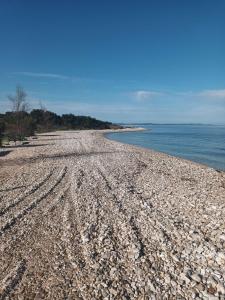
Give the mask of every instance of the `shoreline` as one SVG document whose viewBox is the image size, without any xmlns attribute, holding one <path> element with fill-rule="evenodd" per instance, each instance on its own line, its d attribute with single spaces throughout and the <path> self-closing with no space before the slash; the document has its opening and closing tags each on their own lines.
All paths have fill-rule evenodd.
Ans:
<svg viewBox="0 0 225 300">
<path fill-rule="evenodd" d="M 105 138 L 115 142 L 127 145 L 132 147 L 136 147 L 143 150 L 158 153 L 163 154 L 170 157 L 177 158 L 177 159 L 186 161 L 186 162 L 199 165 L 204 168 L 209 168 L 214 170 L 217 172 L 224 173 L 225 175 L 225 171 L 223 170 L 217 169 L 206 164 L 199 162 L 198 162 L 188 159 L 182 157 L 169 154 L 165 152 L 157 150 L 155 150 L 152 148 L 148 148 L 141 146 L 133 144 L 129 144 L 124 142 L 122 142 L 112 139 L 108 138 L 107 135 L 109 133 L 111 133 L 112 132 L 105 132 L 107 133 L 103 133 L 103 135 Z M 144 131 L 147 129 L 143 128 L 138 128 L 138 130 L 133 130 L 127 132 L 138 131 Z M 123 130 L 125 131 L 121 131 L 121 133 L 126 132 L 128 131 Z M 117 132 L 117 131 L 113 131 L 112 133 L 118 133 Z"/>
<path fill-rule="evenodd" d="M 108 134 L 113 133 L 117 133 L 118 131 L 114 130 L 116 131 L 105 133 L 104 134 L 105 138 L 119 143 L 124 144 L 131 146 L 140 148 L 145 150 L 146 151 L 150 150 L 151 151 L 158 153 L 161 153 L 169 156 L 170 157 L 174 157 L 178 159 L 185 160 L 185 161 L 193 163 L 199 165 L 203 167 L 214 169 L 215 171 L 224 173 L 225 175 L 225 170 L 216 168 L 203 163 L 192 160 L 191 159 L 187 159 L 183 157 L 170 154 L 163 151 L 152 149 L 154 148 L 149 148 L 142 146 L 137 145 L 130 143 L 121 142 L 113 139 L 108 138 L 107 135 Z M 131 130 L 127 131 L 125 130 L 118 133 L 121 133 L 125 132 L 141 131 L 145 131 L 150 129 L 141 128 L 137 128 L 137 130 Z"/>
<path fill-rule="evenodd" d="M 161 299 L 161 297 L 176 299 L 180 297 L 191 299 L 194 293 L 201 299 L 225 296 L 225 235 L 225 197 L 225 174 L 200 164 L 151 150 L 111 140 L 104 136 L 108 131 L 61 131 L 39 135 L 37 140 L 30 140 L 30 146 L 16 148 L 6 156 L 0 158 L 0 296 L 16 299 L 23 298 L 30 299 L 37 295 L 43 299 L 61 299 L 62 295 L 72 299 L 121 299 L 128 297 L 132 299 Z"/>
</svg>

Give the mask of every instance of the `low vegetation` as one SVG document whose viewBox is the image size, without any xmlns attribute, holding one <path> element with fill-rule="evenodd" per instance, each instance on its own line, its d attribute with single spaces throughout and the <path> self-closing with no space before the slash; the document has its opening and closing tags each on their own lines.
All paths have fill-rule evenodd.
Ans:
<svg viewBox="0 0 225 300">
<path fill-rule="evenodd" d="M 16 92 L 14 96 L 7 96 L 12 105 L 12 110 L 3 114 L 0 114 L 0 147 L 4 138 L 9 141 L 22 141 L 26 139 L 26 137 L 35 135 L 35 133 L 46 132 L 56 130 L 64 130 L 101 129 L 120 128 L 120 126 L 107 122 L 101 121 L 91 117 L 87 116 L 78 116 L 71 114 L 64 114 L 60 116 L 53 112 L 49 111 L 42 107 L 42 105 L 40 109 L 34 109 L 29 112 L 29 104 L 27 101 L 27 97 L 26 93 L 23 88 L 19 87 L 16 88 Z"/>
</svg>

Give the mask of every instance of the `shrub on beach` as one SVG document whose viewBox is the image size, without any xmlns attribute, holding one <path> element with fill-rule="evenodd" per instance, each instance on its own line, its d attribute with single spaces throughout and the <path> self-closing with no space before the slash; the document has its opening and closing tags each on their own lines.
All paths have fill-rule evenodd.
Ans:
<svg viewBox="0 0 225 300">
<path fill-rule="evenodd" d="M 0 148 L 2 145 L 2 141 L 4 136 L 5 124 L 3 120 L 2 120 L 0 116 Z"/>
</svg>

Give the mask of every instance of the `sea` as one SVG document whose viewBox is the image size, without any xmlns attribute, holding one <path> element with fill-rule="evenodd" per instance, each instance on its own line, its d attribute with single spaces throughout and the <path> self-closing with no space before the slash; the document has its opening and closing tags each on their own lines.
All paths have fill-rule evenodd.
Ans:
<svg viewBox="0 0 225 300">
<path fill-rule="evenodd" d="M 225 171 L 225 125 L 215 125 L 171 124 L 133 124 L 129 127 L 142 127 L 146 129 L 145 131 L 114 133 L 107 134 L 107 137 L 113 140 L 142 147 L 149 148 L 157 151 L 166 153 L 174 156 L 183 158 L 206 165 L 215 169 Z"/>
</svg>

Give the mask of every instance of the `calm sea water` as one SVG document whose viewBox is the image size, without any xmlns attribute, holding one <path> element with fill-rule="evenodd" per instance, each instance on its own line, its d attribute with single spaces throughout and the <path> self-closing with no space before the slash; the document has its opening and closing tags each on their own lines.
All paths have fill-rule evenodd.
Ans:
<svg viewBox="0 0 225 300">
<path fill-rule="evenodd" d="M 219 170 L 225 170 L 225 126 L 209 125 L 149 125 L 139 125 L 139 127 L 143 127 L 147 129 L 146 131 L 138 132 L 116 133 L 111 133 L 106 135 L 111 139 L 125 143 L 131 144 L 147 148 L 149 148 L 179 157 L 202 163 Z"/>
</svg>

